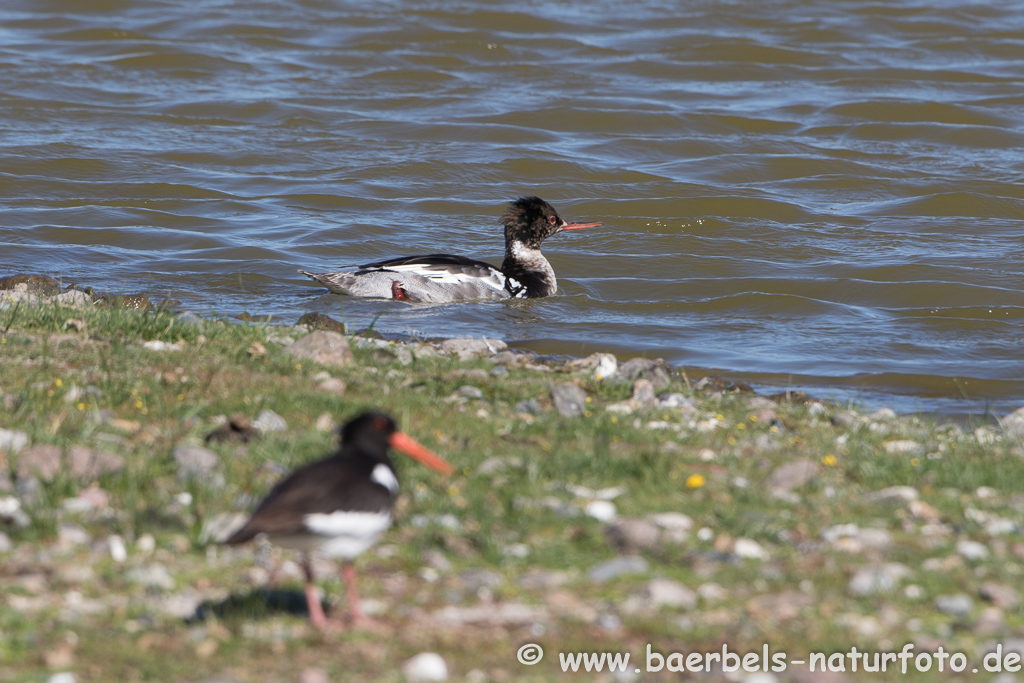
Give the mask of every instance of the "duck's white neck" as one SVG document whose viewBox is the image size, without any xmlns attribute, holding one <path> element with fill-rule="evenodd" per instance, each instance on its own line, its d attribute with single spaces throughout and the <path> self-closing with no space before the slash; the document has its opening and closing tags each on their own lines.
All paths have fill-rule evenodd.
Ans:
<svg viewBox="0 0 1024 683">
<path fill-rule="evenodd" d="M 501 267 L 503 274 L 518 281 L 526 287 L 528 297 L 533 298 L 553 295 L 557 290 L 557 283 L 554 271 L 550 264 L 538 248 L 531 247 L 518 240 L 509 240 L 506 245 L 505 257 Z"/>
</svg>

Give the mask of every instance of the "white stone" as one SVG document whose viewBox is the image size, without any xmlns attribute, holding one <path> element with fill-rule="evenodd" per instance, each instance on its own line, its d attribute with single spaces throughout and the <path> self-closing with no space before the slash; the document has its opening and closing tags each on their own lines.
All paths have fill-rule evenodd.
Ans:
<svg viewBox="0 0 1024 683">
<path fill-rule="evenodd" d="M 423 652 L 411 658 L 403 664 L 402 669 L 407 681 L 411 683 L 424 683 L 444 681 L 448 679 L 448 668 L 446 662 L 439 654 L 431 652 Z"/>
<path fill-rule="evenodd" d="M 769 558 L 769 553 L 758 543 L 750 539 L 740 538 L 735 541 L 733 552 L 739 557 L 749 559 L 765 560 Z"/>
<path fill-rule="evenodd" d="M 603 500 L 594 500 L 587 503 L 584 508 L 585 513 L 589 516 L 599 521 L 606 522 L 613 520 L 617 514 L 616 506 L 611 501 Z"/>
<path fill-rule="evenodd" d="M 978 561 L 987 558 L 989 554 L 987 547 L 983 544 L 976 541 L 964 539 L 957 542 L 956 549 L 959 554 L 970 560 Z"/>
<path fill-rule="evenodd" d="M 22 431 L 10 430 L 0 428 L 0 451 L 5 451 L 9 453 L 16 453 L 23 449 L 28 443 L 28 434 Z"/>
<path fill-rule="evenodd" d="M 609 379 L 614 377 L 617 373 L 618 369 L 618 361 L 614 355 L 607 353 L 597 353 L 592 356 L 595 362 L 594 375 L 599 380 Z"/>
<path fill-rule="evenodd" d="M 252 427 L 263 433 L 275 431 L 283 431 L 287 430 L 287 423 L 282 417 L 272 410 L 266 409 L 259 413 L 256 419 L 252 423 Z"/>
</svg>

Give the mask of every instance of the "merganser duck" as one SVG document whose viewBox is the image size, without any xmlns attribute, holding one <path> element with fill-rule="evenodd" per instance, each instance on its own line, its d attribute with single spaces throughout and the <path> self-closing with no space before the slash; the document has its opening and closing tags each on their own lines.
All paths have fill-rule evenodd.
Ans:
<svg viewBox="0 0 1024 683">
<path fill-rule="evenodd" d="M 369 412 L 352 419 L 341 429 L 341 448 L 328 458 L 305 465 L 277 484 L 259 505 L 246 524 L 224 542 L 231 545 L 244 543 L 263 533 L 274 545 L 302 551 L 302 563 L 306 579 L 305 592 L 311 622 L 318 628 L 329 627 L 316 591 L 310 554 L 317 551 L 326 556 L 342 560 L 342 576 L 346 584 L 353 622 L 365 621 L 365 617 L 359 608 L 353 560 L 372 545 L 391 524 L 391 510 L 397 496 L 399 485 L 395 471 L 387 453 L 389 446 L 404 452 L 428 466 L 445 474 L 451 474 L 453 466 L 396 428 L 394 419 L 381 413 Z"/>
<path fill-rule="evenodd" d="M 505 228 L 505 255 L 500 270 L 487 263 L 456 255 L 438 254 L 397 258 L 356 266 L 357 270 L 316 274 L 303 270 L 299 271 L 327 287 L 333 293 L 362 297 L 381 298 L 427 303 L 446 303 L 476 300 L 499 300 L 511 298 L 537 298 L 553 295 L 557 290 L 557 282 L 553 268 L 541 252 L 541 244 L 547 238 L 559 232 L 601 226 L 601 222 L 583 223 L 570 223 L 562 219 L 551 205 L 537 196 L 519 198 L 511 203 L 500 219 Z"/>
</svg>

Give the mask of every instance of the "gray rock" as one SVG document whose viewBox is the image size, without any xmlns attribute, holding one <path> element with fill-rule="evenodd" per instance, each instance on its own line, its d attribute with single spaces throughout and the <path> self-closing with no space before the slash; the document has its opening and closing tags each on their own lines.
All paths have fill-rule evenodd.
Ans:
<svg viewBox="0 0 1024 683">
<path fill-rule="evenodd" d="M 909 486 L 894 486 L 866 494 L 864 497 L 864 502 L 886 505 L 903 505 L 917 499 L 919 495 L 918 491 L 914 488 Z"/>
<path fill-rule="evenodd" d="M 160 564 L 150 564 L 144 566 L 138 567 L 131 570 L 127 573 L 128 580 L 134 583 L 137 583 L 148 589 L 170 590 L 175 587 L 175 582 L 164 565 Z"/>
<path fill-rule="evenodd" d="M 1010 439 L 1020 442 L 1024 442 L 1024 406 L 1000 419 L 999 423 L 1005 436 Z"/>
<path fill-rule="evenodd" d="M 321 330 L 317 330 L 288 346 L 284 348 L 285 352 L 298 359 L 307 359 L 323 365 L 344 366 L 350 363 L 353 357 L 347 339 L 339 333 Z"/>
<path fill-rule="evenodd" d="M 552 387 L 552 398 L 555 406 L 559 413 L 567 417 L 578 417 L 582 416 L 586 408 L 586 392 L 581 388 L 572 384 L 557 385 Z"/>
<path fill-rule="evenodd" d="M 659 389 L 668 386 L 670 382 L 667 365 L 662 359 L 654 360 L 643 358 L 634 358 L 619 365 L 617 374 L 619 378 L 629 381 L 637 379 L 646 379 L 651 381 L 655 389 Z"/>
<path fill-rule="evenodd" d="M 345 382 L 337 378 L 329 377 L 320 382 L 318 387 L 322 392 L 330 394 L 343 395 L 346 391 L 346 386 Z"/>
<path fill-rule="evenodd" d="M 646 379 L 639 379 L 634 382 L 632 394 L 632 400 L 643 406 L 653 406 L 657 401 L 654 390 L 654 387 L 651 381 Z"/>
<path fill-rule="evenodd" d="M 594 582 L 605 582 L 625 575 L 646 573 L 649 569 L 649 564 L 645 559 L 639 556 L 627 556 L 612 559 L 594 566 L 588 572 L 588 577 Z"/>
<path fill-rule="evenodd" d="M 988 548 L 983 544 L 976 541 L 964 539 L 957 542 L 956 547 L 957 552 L 964 557 L 970 560 L 979 561 L 988 557 L 989 553 Z"/>
<path fill-rule="evenodd" d="M 959 618 L 963 618 L 968 616 L 973 608 L 973 601 L 970 596 L 964 593 L 956 593 L 958 594 L 936 596 L 935 605 L 938 610 L 942 612 Z"/>
<path fill-rule="evenodd" d="M 905 566 L 899 563 L 886 563 L 881 565 L 864 567 L 857 571 L 851 579 L 848 588 L 853 595 L 860 596 L 865 596 L 891 592 L 895 590 L 900 580 L 910 575 L 911 571 Z"/>
<path fill-rule="evenodd" d="M 278 431 L 287 431 L 287 422 L 278 414 L 272 410 L 268 409 L 263 409 L 252 423 L 252 427 L 263 433 Z"/>
<path fill-rule="evenodd" d="M 213 451 L 199 446 L 179 445 L 173 449 L 173 456 L 178 466 L 179 479 L 186 479 L 194 477 L 202 477 L 211 473 L 219 464 L 219 459 Z"/>
<path fill-rule="evenodd" d="M 1011 610 L 1017 608 L 1020 604 L 1020 597 L 1017 591 L 1011 587 L 992 581 L 982 582 L 979 588 L 979 593 L 982 598 L 993 603 L 998 607 L 1007 610 Z"/>
<path fill-rule="evenodd" d="M 51 481 L 62 470 L 61 448 L 50 444 L 36 444 L 22 453 L 19 459 L 17 470 L 18 480 L 36 476 L 45 481 Z"/>
<path fill-rule="evenodd" d="M 124 467 L 125 463 L 123 456 L 109 451 L 88 448 L 81 446 L 72 446 L 67 453 L 67 466 L 72 475 L 81 479 L 91 480 L 102 474 L 121 471 Z"/>
<path fill-rule="evenodd" d="M 448 339 L 441 342 L 440 347 L 441 353 L 457 355 L 460 360 L 468 360 L 478 356 L 485 355 L 490 356 L 507 350 L 508 346 L 504 341 L 496 339 L 486 339 L 464 338 L 460 339 Z"/>
<path fill-rule="evenodd" d="M 534 415 L 538 415 L 544 412 L 536 399 L 530 399 L 526 401 L 521 401 L 517 403 L 513 412 Z"/>
<path fill-rule="evenodd" d="M 786 491 L 803 486 L 818 476 L 820 466 L 814 461 L 807 459 L 799 459 L 779 466 L 768 476 L 767 483 L 772 490 Z"/>
<path fill-rule="evenodd" d="M 0 531 L 0 553 L 5 553 L 11 550 L 12 546 L 12 543 L 8 535 Z"/>
<path fill-rule="evenodd" d="M 660 536 L 660 530 L 656 524 L 646 520 L 633 518 L 625 518 L 609 524 L 605 529 L 605 536 L 611 545 L 621 552 L 634 553 L 638 550 L 652 548 L 658 544 Z"/>
<path fill-rule="evenodd" d="M 469 385 L 463 385 L 457 390 L 457 394 L 462 397 L 469 399 L 483 399 L 483 391 L 477 387 Z"/>
<path fill-rule="evenodd" d="M 650 607 L 656 610 L 662 607 L 678 608 L 688 610 L 694 609 L 697 605 L 698 597 L 694 591 L 681 583 L 663 578 L 654 578 L 648 584 L 645 590 L 645 596 Z"/>
</svg>

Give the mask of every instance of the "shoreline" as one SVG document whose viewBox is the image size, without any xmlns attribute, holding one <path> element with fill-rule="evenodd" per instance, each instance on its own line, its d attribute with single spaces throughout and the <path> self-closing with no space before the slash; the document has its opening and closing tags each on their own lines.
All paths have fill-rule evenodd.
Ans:
<svg viewBox="0 0 1024 683">
<path fill-rule="evenodd" d="M 660 653 L 730 651 L 846 652 L 852 646 L 886 652 L 894 642 L 961 652 L 974 664 L 998 645 L 1018 649 L 1024 626 L 1016 584 L 1024 573 L 1024 496 L 1024 415 L 972 430 L 884 410 L 865 414 L 818 402 L 802 403 L 707 387 L 656 361 L 634 359 L 617 366 L 622 380 L 610 380 L 610 356 L 563 363 L 509 350 L 498 339 L 405 344 L 291 326 L 248 325 L 111 306 L 75 308 L 52 304 L 0 311 L 0 580 L 11 588 L 0 604 L 5 672 L 34 679 L 66 670 L 86 679 L 204 681 L 221 674 L 236 680 L 296 680 L 295 668 L 326 680 L 403 679 L 403 665 L 426 651 L 441 655 L 451 680 L 564 680 L 555 653 L 595 650 L 643 653 L 644 642 Z M 382 630 L 322 634 L 309 628 L 302 606 L 301 573 L 290 554 L 215 543 L 286 472 L 331 450 L 333 426 L 368 406 L 392 413 L 403 429 L 460 468 L 450 479 L 402 461 L 398 523 L 358 561 L 365 605 Z M 529 670 L 515 658 L 523 643 L 543 644 L 551 659 Z M 343 604 L 341 584 L 322 583 L 329 607 Z M 337 576 L 335 563 L 320 561 L 318 576 Z"/>
<path fill-rule="evenodd" d="M 770 372 L 748 372 L 680 364 L 669 366 L 685 374 L 692 372 L 697 378 L 708 377 L 727 378 L 730 383 L 744 386 L 762 395 L 773 395 L 788 392 L 801 395 L 810 400 L 867 412 L 890 409 L 902 415 L 952 421 L 962 426 L 989 424 L 997 424 L 1002 415 L 992 405 L 1006 405 L 1008 413 L 1018 406 L 1012 399 L 932 397 L 928 398 L 915 392 L 901 394 L 894 385 L 887 390 L 883 384 L 860 384 L 866 380 L 859 375 L 827 377 Z M 364 335 L 368 330 L 349 330 L 346 324 L 320 312 L 307 312 L 300 315 L 296 323 L 289 323 L 272 315 L 260 316 L 245 312 L 232 316 L 221 316 L 211 312 L 208 318 L 189 310 L 179 310 L 180 301 L 167 299 L 154 304 L 145 292 L 129 294 L 99 294 L 90 287 L 79 289 L 75 283 L 64 288 L 63 283 L 49 276 L 20 274 L 0 278 L 0 307 L 11 305 L 22 297 L 29 301 L 45 292 L 63 291 L 63 299 L 73 301 L 75 291 L 87 293 L 97 304 L 109 303 L 131 309 L 166 308 L 190 319 L 209 319 L 232 320 L 248 324 L 265 324 L 283 328 L 303 324 L 303 319 L 325 317 L 324 328 L 318 328 L 315 323 L 311 329 L 328 329 L 354 335 Z M 586 357 L 562 352 L 544 353 L 530 348 L 537 345 L 524 340 L 502 340 L 511 347 L 527 351 L 546 359 L 569 363 Z M 415 331 L 375 333 L 382 338 L 404 343 L 438 342 L 447 338 Z M 649 350 L 625 351 L 627 358 L 649 358 Z M 939 402 L 940 408 L 917 409 L 907 405 Z M 611 353 L 606 348 L 590 354 Z M 943 378 L 958 383 L 958 377 Z M 26 290 L 25 279 L 32 291 Z M 877 379 L 892 374 L 883 373 Z"/>
</svg>

